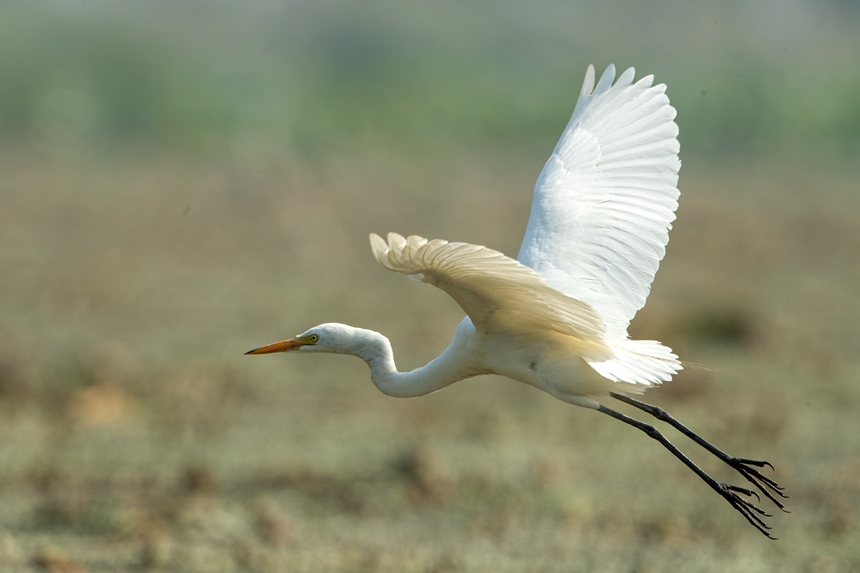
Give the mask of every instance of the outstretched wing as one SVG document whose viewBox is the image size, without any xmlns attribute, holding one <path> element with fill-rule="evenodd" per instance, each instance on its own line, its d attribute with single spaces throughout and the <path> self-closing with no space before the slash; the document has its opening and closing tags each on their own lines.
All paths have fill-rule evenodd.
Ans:
<svg viewBox="0 0 860 573">
<path fill-rule="evenodd" d="M 594 67 L 589 66 L 578 102 L 569 123 L 536 183 L 530 217 L 518 260 L 542 275 L 550 286 L 593 307 L 602 316 L 610 340 L 625 340 L 630 320 L 644 304 L 665 249 L 679 194 L 676 188 L 680 166 L 675 111 L 665 94 L 666 85 L 652 86 L 653 76 L 647 76 L 632 84 L 634 68 L 626 70 L 614 85 L 615 68 L 609 65 L 594 90 Z"/>
<path fill-rule="evenodd" d="M 370 235 L 371 247 L 378 262 L 387 269 L 433 285 L 447 292 L 462 307 L 478 330 L 495 333 L 523 333 L 543 331 L 554 331 L 591 342 L 602 342 L 606 335 L 601 317 L 588 304 L 565 295 L 550 287 L 543 278 L 531 269 L 500 253 L 482 246 L 438 240 L 429 240 L 416 236 L 405 238 L 395 233 L 389 233 L 387 242 L 374 233 Z"/>
</svg>

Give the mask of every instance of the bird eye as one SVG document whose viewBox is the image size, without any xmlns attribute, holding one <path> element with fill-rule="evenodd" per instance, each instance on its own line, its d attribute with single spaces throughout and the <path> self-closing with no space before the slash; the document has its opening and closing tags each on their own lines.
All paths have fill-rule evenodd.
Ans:
<svg viewBox="0 0 860 573">
<path fill-rule="evenodd" d="M 318 342 L 319 338 L 320 337 L 316 334 L 311 334 L 308 338 L 310 342 L 314 343 Z"/>
</svg>

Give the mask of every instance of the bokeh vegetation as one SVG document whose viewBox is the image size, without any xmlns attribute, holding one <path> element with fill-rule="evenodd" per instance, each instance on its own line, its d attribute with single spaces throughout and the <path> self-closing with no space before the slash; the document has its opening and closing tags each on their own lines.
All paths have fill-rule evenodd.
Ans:
<svg viewBox="0 0 860 573">
<path fill-rule="evenodd" d="M 0 26 L 0 124 L 7 139 L 26 140 L 59 138 L 58 144 L 106 148 L 135 142 L 173 149 L 207 151 L 228 149 L 251 140 L 313 150 L 349 147 L 367 137 L 427 148 L 515 145 L 555 136 L 577 93 L 582 70 L 588 63 L 628 65 L 629 60 L 671 86 L 687 153 L 777 154 L 789 151 L 842 158 L 856 154 L 860 129 L 860 78 L 856 72 L 858 11 L 856 5 L 769 2 L 689 3 L 681 8 L 668 0 L 640 5 L 614 0 L 604 3 L 438 2 L 413 7 L 381 0 L 357 3 L 337 0 L 315 3 L 258 2 L 240 6 L 214 6 L 200 2 L 94 2 L 4 6 Z"/>
<path fill-rule="evenodd" d="M 0 569 L 7 571 L 816 571 L 860 571 L 860 308 L 855 299 L 860 276 L 860 168 L 859 12 L 853 2 L 532 2 L 180 2 L 92 2 L 0 3 L 0 491 Z M 244 357 L 241 352 L 330 320 L 381 330 L 392 339 L 401 369 L 422 365 L 445 347 L 462 313 L 444 294 L 378 270 L 366 246 L 367 233 L 393 231 L 474 242 L 515 254 L 525 225 L 533 182 L 572 108 L 586 66 L 612 63 L 657 75 L 677 108 L 682 144 L 681 209 L 650 301 L 633 323 L 634 336 L 663 340 L 686 358 L 719 371 L 688 370 L 648 397 L 733 454 L 770 459 L 789 491 L 792 514 L 771 518 L 780 541 L 769 543 L 661 448 L 629 428 L 503 379 L 483 377 L 417 400 L 392 400 L 375 390 L 359 360 L 334 357 Z M 666 433 L 721 480 L 738 480 L 677 434 Z"/>
</svg>

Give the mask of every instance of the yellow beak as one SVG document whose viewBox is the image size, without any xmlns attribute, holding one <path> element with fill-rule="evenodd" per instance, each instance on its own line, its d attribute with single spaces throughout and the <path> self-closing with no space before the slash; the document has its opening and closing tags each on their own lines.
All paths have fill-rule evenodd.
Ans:
<svg viewBox="0 0 860 573">
<path fill-rule="evenodd" d="M 293 351 L 306 344 L 305 342 L 296 338 L 281 341 L 254 349 L 245 353 L 247 355 L 253 355 Z"/>
</svg>

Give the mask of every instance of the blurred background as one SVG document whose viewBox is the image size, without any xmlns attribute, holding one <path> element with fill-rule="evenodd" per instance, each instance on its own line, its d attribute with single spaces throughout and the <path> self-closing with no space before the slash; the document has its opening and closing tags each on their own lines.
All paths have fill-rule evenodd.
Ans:
<svg viewBox="0 0 860 573">
<path fill-rule="evenodd" d="M 374 0 L 208 2 L 47 0 L 0 3 L 0 516 L 0 566 L 5 571 L 342 571 L 346 572 L 763 571 L 860 571 L 860 236 L 860 5 L 851 0 L 738 0 L 729 2 L 481 1 L 414 3 Z M 366 235 L 391 231 L 484 244 L 515 256 L 527 219 L 533 183 L 569 117 L 589 63 L 656 75 L 678 111 L 682 162 L 679 218 L 648 304 L 632 323 L 633 337 L 663 340 L 685 359 L 717 370 L 689 370 L 646 396 L 734 455 L 770 460 L 790 496 L 790 511 L 770 519 L 779 541 L 769 542 L 659 445 L 629 427 L 504 379 L 486 376 L 416 400 L 393 400 L 372 387 L 365 364 L 349 357 L 243 357 L 243 352 L 331 320 L 379 330 L 391 338 L 401 370 L 420 366 L 444 349 L 463 313 L 444 293 L 382 271 L 370 255 Z M 668 428 L 666 434 L 721 481 L 741 479 Z"/>
</svg>

